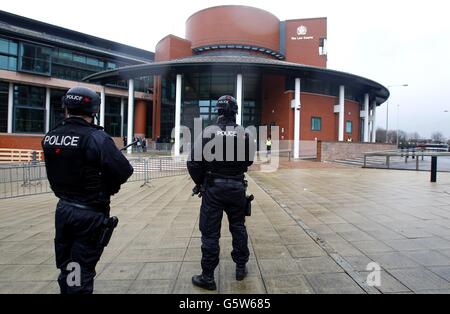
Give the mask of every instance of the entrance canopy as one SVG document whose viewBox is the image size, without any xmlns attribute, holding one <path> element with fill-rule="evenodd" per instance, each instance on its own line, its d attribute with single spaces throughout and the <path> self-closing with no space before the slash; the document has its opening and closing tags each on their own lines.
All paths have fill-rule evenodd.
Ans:
<svg viewBox="0 0 450 314">
<path fill-rule="evenodd" d="M 273 74 L 279 74 L 294 78 L 310 79 L 338 85 L 352 86 L 353 90 L 359 90 L 363 93 L 368 93 L 376 102 L 379 105 L 385 102 L 389 96 L 389 92 L 387 88 L 377 82 L 355 75 L 343 72 L 310 66 L 259 57 L 243 56 L 195 56 L 170 61 L 158 62 L 147 64 L 135 65 L 97 73 L 84 78 L 84 81 L 103 84 L 107 84 L 121 80 L 127 80 L 141 77 L 154 75 L 181 74 L 194 72 L 213 71 L 236 71 L 236 73 L 244 73 L 252 71 L 258 71 Z"/>
</svg>

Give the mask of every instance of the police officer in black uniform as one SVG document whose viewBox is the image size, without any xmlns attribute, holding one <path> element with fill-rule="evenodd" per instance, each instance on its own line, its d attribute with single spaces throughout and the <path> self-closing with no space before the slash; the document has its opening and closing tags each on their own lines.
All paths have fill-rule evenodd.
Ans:
<svg viewBox="0 0 450 314">
<path fill-rule="evenodd" d="M 61 273 L 58 278 L 61 294 L 91 294 L 93 290 L 96 264 L 99 260 L 117 222 L 117 217 L 109 217 L 110 207 L 110 196 L 119 192 L 121 184 L 125 183 L 132 174 L 133 169 L 129 162 L 117 148 L 109 135 L 100 127 L 94 124 L 94 119 L 99 112 L 101 100 L 97 93 L 87 88 L 81 87 L 76 87 L 69 90 L 62 100 L 65 110 L 66 118 L 45 136 L 42 142 L 48 179 L 55 195 L 60 199 L 56 209 L 55 220 L 55 246 L 56 264 Z"/>
<path fill-rule="evenodd" d="M 187 164 L 190 175 L 197 186 L 197 190 L 201 185 L 202 201 L 199 226 L 202 236 L 202 275 L 193 276 L 192 281 L 195 286 L 210 290 L 216 290 L 216 284 L 214 278 L 214 272 L 219 262 L 219 256 L 220 250 L 219 243 L 223 210 L 228 215 L 229 227 L 232 237 L 233 250 L 231 254 L 236 266 L 236 278 L 239 282 L 246 277 L 247 273 L 246 265 L 249 259 L 248 236 L 245 224 L 246 188 L 244 174 L 253 163 L 254 150 L 252 138 L 244 129 L 236 124 L 236 115 L 238 111 L 236 100 L 231 96 L 223 96 L 217 101 L 218 119 L 217 124 L 209 127 L 203 131 L 202 137 L 196 140 Z M 214 140 L 213 158 L 205 156 L 203 149 Z"/>
</svg>

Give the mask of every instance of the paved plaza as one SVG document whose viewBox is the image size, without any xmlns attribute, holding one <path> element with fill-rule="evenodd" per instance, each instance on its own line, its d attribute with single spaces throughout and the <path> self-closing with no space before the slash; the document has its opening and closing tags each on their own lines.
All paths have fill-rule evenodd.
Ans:
<svg viewBox="0 0 450 314">
<path fill-rule="evenodd" d="M 250 172 L 250 192 L 254 194 L 253 216 L 247 220 L 250 238 L 251 255 L 248 278 L 238 283 L 234 278 L 234 265 L 231 259 L 231 239 L 225 217 L 222 228 L 221 259 L 216 275 L 219 293 L 450 293 L 450 173 L 439 173 L 437 185 L 429 183 L 429 174 L 422 172 L 396 171 L 327 166 L 302 169 L 290 168 L 271 173 Z M 95 293 L 210 293 L 192 286 L 190 277 L 200 271 L 200 235 L 198 224 L 200 199 L 191 197 L 192 183 L 186 175 L 154 180 L 150 186 L 140 187 L 140 183 L 128 183 L 113 200 L 112 213 L 120 218 L 120 224 L 98 266 Z M 53 218 L 56 199 L 49 194 L 0 201 L 0 293 L 58 293 L 57 278 L 53 252 Z M 381 265 L 381 286 L 376 289 L 367 285 L 367 265 L 373 261 Z"/>
</svg>

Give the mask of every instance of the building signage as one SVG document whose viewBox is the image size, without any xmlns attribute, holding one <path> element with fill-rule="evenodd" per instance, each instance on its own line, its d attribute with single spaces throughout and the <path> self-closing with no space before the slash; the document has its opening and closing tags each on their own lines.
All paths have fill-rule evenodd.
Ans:
<svg viewBox="0 0 450 314">
<path fill-rule="evenodd" d="M 312 36 L 308 36 L 308 29 L 306 26 L 302 25 L 298 27 L 296 32 L 296 36 L 292 36 L 291 39 L 292 40 L 311 40 L 315 38 Z"/>
</svg>

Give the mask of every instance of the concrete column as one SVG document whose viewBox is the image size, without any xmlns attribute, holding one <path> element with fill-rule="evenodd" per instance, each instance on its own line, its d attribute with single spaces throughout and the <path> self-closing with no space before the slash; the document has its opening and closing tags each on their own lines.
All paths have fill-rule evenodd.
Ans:
<svg viewBox="0 0 450 314">
<path fill-rule="evenodd" d="M 364 101 L 364 109 L 365 113 L 364 124 L 364 142 L 366 142 L 366 143 L 370 142 L 370 137 L 369 120 L 370 116 L 369 103 L 369 94 L 365 94 Z"/>
<path fill-rule="evenodd" d="M 9 133 L 13 133 L 13 112 L 14 108 L 13 104 L 14 98 L 14 87 L 13 83 L 10 82 L 9 84 L 8 103 L 8 119 L 7 132 Z"/>
<path fill-rule="evenodd" d="M 121 97 L 121 105 L 120 109 L 121 121 L 121 130 L 120 132 L 122 138 L 124 135 L 124 99 L 125 98 Z"/>
<path fill-rule="evenodd" d="M 100 108 L 99 121 L 99 125 L 103 127 L 105 126 L 105 111 L 106 99 L 105 88 L 103 85 L 101 92 L 101 101 Z"/>
<path fill-rule="evenodd" d="M 238 107 L 238 113 L 236 118 L 236 122 L 239 126 L 240 125 L 242 124 L 243 110 L 242 102 L 243 96 L 243 75 L 238 73 L 237 78 L 236 95 L 236 99 Z"/>
<path fill-rule="evenodd" d="M 128 119 L 127 124 L 128 122 L 127 129 L 127 144 L 130 145 L 133 141 L 133 127 L 134 107 L 134 80 L 130 78 L 129 82 L 129 86 L 128 105 Z M 129 147 L 127 151 L 130 154 L 132 151 L 132 147 Z"/>
<path fill-rule="evenodd" d="M 376 101 L 374 101 L 372 107 L 373 105 L 372 113 L 373 117 L 372 118 L 372 142 L 375 143 L 376 143 L 376 117 L 377 105 Z"/>
<path fill-rule="evenodd" d="M 46 89 L 45 112 L 45 133 L 48 133 L 50 129 L 50 112 L 51 108 L 50 107 L 51 94 L 51 90 L 48 86 Z"/>
<path fill-rule="evenodd" d="M 294 104 L 295 102 L 294 109 L 294 159 L 296 159 L 300 158 L 300 125 L 301 111 L 300 113 L 301 103 L 300 99 L 301 91 L 301 82 L 300 78 L 296 78 L 295 81 L 295 95 Z"/>
<path fill-rule="evenodd" d="M 179 74 L 176 77 L 176 91 L 175 112 L 175 136 L 174 151 L 174 155 L 179 157 L 180 153 L 180 142 L 181 112 L 181 108 L 182 86 L 182 76 L 183 75 Z"/>
<path fill-rule="evenodd" d="M 345 127 L 345 86 L 341 85 L 339 88 L 339 134 L 338 141 L 342 142 L 344 141 Z"/>
</svg>

